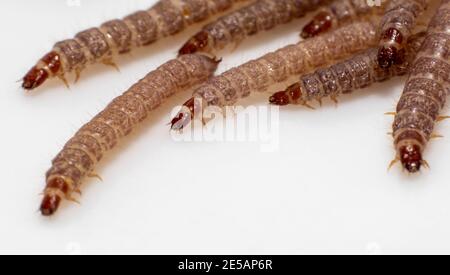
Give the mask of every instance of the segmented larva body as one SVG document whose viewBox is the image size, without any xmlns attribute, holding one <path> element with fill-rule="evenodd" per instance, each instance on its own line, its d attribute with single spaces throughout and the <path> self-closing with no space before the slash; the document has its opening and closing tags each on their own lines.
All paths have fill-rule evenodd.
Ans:
<svg viewBox="0 0 450 275">
<path fill-rule="evenodd" d="M 180 54 L 187 54 L 200 51 L 214 54 L 228 45 L 233 44 L 237 44 L 249 36 L 257 34 L 259 32 L 271 29 L 278 25 L 290 22 L 292 19 L 303 17 L 307 12 L 315 10 L 321 5 L 331 0 L 260 0 L 248 6 L 238 10 L 220 18 L 204 27 L 201 31 L 188 40 L 184 46 L 179 51 Z"/>
<path fill-rule="evenodd" d="M 303 41 L 297 44 L 288 46 L 255 60 L 246 63 L 209 80 L 195 91 L 192 98 L 184 104 L 184 108 L 180 112 L 172 121 L 172 129 L 179 130 L 187 126 L 195 115 L 199 115 L 197 111 L 200 107 L 213 106 L 221 107 L 234 104 L 240 99 L 248 96 L 255 91 L 264 91 L 271 85 L 282 82 L 293 76 L 303 74 L 328 63 L 332 60 L 337 60 L 376 44 L 376 28 L 372 22 L 367 21 L 350 25 L 327 34 Z"/>
<path fill-rule="evenodd" d="M 450 92 L 450 0 L 444 0 L 430 23 L 426 38 L 411 69 L 409 77 L 402 96 L 397 107 L 397 114 L 393 126 L 394 143 L 397 153 L 397 160 L 401 161 L 405 169 L 412 173 L 419 171 L 422 165 L 426 164 L 422 157 L 423 152 L 428 142 L 432 136 L 435 124 L 443 107 Z"/>
<path fill-rule="evenodd" d="M 93 172 L 94 168 L 106 152 L 114 148 L 121 139 L 127 135 L 141 122 L 148 117 L 150 112 L 159 106 L 165 99 L 174 94 L 202 82 L 212 75 L 217 67 L 218 61 L 202 55 L 185 55 L 166 63 L 146 76 L 122 95 L 113 100 L 106 108 L 78 131 L 53 161 L 53 165 L 47 173 L 46 177 L 47 185 L 44 193 L 44 197 L 41 207 L 42 215 L 53 215 L 63 199 L 72 200 L 73 193 L 79 191 L 84 177 L 88 176 Z"/>
<path fill-rule="evenodd" d="M 121 20 L 117 19 L 106 22 L 97 28 L 92 28 L 78 33 L 75 38 L 57 42 L 51 52 L 45 55 L 27 74 L 23 80 L 23 88 L 29 90 L 33 89 L 41 85 L 49 78 L 58 77 L 66 83 L 65 74 L 75 72 L 78 80 L 81 71 L 88 65 L 100 62 L 109 65 L 114 65 L 112 58 L 117 55 L 129 52 L 134 48 L 145 46 L 150 44 L 161 38 L 176 34 L 192 24 L 206 20 L 212 15 L 228 10 L 236 2 L 245 0 L 161 0 L 148 10 L 135 12 Z"/>
<path fill-rule="evenodd" d="M 378 62 L 382 68 L 387 68 L 395 64 L 401 64 L 404 60 L 405 50 L 405 46 L 415 27 L 419 16 L 423 14 L 427 7 L 429 0 L 391 0 L 386 5 L 385 13 L 382 19 L 380 27 L 380 41 L 378 57 Z"/>
<path fill-rule="evenodd" d="M 282 106 L 292 104 L 308 105 L 310 101 L 315 100 L 321 103 L 323 98 L 329 97 L 335 101 L 342 94 L 349 94 L 356 90 L 365 88 L 375 83 L 385 81 L 396 76 L 404 75 L 409 71 L 409 67 L 424 41 L 425 33 L 420 33 L 410 38 L 407 47 L 405 62 L 402 64 L 393 66 L 385 70 L 379 66 L 377 60 L 378 48 L 372 48 L 347 60 L 337 63 L 329 67 L 316 70 L 314 73 L 305 75 L 300 77 L 300 81 L 292 85 L 285 90 L 274 94 L 268 101 L 273 104 Z"/>
<path fill-rule="evenodd" d="M 316 36 L 320 34 L 343 25 L 357 20 L 361 20 L 362 18 L 376 14 L 381 14 L 383 9 L 377 6 L 373 7 L 369 6 L 368 0 L 335 0 L 327 6 L 322 8 L 312 20 L 312 21 L 305 26 L 300 36 L 305 39 Z"/>
</svg>

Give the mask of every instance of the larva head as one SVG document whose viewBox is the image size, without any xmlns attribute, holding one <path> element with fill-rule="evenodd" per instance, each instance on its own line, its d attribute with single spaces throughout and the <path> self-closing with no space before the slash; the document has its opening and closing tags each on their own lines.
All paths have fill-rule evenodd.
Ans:
<svg viewBox="0 0 450 275">
<path fill-rule="evenodd" d="M 23 79 L 22 87 L 27 90 L 31 90 L 36 88 L 40 86 L 49 78 L 50 74 L 55 75 L 59 73 L 61 69 L 61 62 L 59 54 L 55 52 L 50 52 L 43 57 L 40 61 L 39 64 L 34 67 L 27 73 Z"/>
<path fill-rule="evenodd" d="M 45 195 L 43 200 L 41 204 L 40 210 L 42 215 L 45 216 L 51 216 L 56 212 L 59 207 L 61 201 L 61 197 L 56 194 L 52 194 L 54 195 Z"/>
<path fill-rule="evenodd" d="M 400 160 L 404 168 L 410 173 L 415 173 L 419 172 L 424 161 L 423 160 L 422 155 L 422 151 L 421 146 L 409 144 L 411 145 L 406 145 L 399 148 L 399 150 Z"/>
<path fill-rule="evenodd" d="M 47 71 L 44 69 L 40 69 L 35 66 L 27 73 L 23 79 L 22 87 L 26 90 L 31 90 L 36 88 L 40 86 L 47 80 L 49 76 Z"/>
<path fill-rule="evenodd" d="M 381 36 L 381 41 L 386 44 L 379 48 L 378 58 L 378 62 L 380 67 L 385 69 L 390 67 L 395 64 L 399 65 L 404 62 L 404 58 L 405 52 L 403 48 L 401 47 L 404 40 L 402 33 L 398 29 L 394 28 L 389 28 L 383 32 Z"/>
<path fill-rule="evenodd" d="M 287 88 L 285 91 L 278 92 L 272 95 L 269 100 L 270 103 L 276 105 L 283 106 L 298 102 L 302 95 L 301 88 L 299 83 L 296 83 Z"/>
<path fill-rule="evenodd" d="M 208 46 L 208 42 L 209 36 L 207 32 L 203 31 L 201 31 L 187 41 L 179 51 L 179 55 L 192 54 L 203 50 Z"/>
<path fill-rule="evenodd" d="M 184 103 L 182 108 L 174 118 L 172 119 L 171 124 L 171 129 L 176 131 L 180 131 L 186 127 L 193 120 L 195 113 L 195 112 L 199 110 L 198 106 L 197 101 L 195 98 L 191 98 L 185 103 Z"/>
<path fill-rule="evenodd" d="M 301 36 L 304 39 L 310 38 L 316 36 L 329 30 L 332 26 L 332 19 L 331 15 L 327 12 L 322 11 L 324 12 L 319 12 L 313 19 L 310 23 L 305 26 L 302 31 Z"/>
<path fill-rule="evenodd" d="M 64 179 L 59 177 L 55 177 L 48 181 L 46 189 L 44 193 L 44 197 L 40 206 L 40 210 L 43 216 L 52 216 L 58 209 L 62 200 L 62 197 L 68 194 L 69 190 L 69 185 Z"/>
</svg>

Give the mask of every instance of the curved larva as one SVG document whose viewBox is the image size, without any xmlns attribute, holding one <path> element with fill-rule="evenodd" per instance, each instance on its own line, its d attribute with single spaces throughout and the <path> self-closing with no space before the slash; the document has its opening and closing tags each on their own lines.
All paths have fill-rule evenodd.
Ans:
<svg viewBox="0 0 450 275">
<path fill-rule="evenodd" d="M 427 7 L 429 0 L 391 0 L 386 5 L 385 13 L 382 19 L 380 27 L 380 40 L 378 58 L 379 65 L 383 68 L 387 68 L 395 64 L 401 64 L 404 60 L 406 42 L 412 33 L 416 25 L 418 17 L 423 14 Z"/>
<path fill-rule="evenodd" d="M 135 48 L 148 45 L 162 38 L 176 34 L 192 24 L 206 20 L 212 15 L 226 11 L 236 2 L 246 0 L 161 0 L 148 10 L 135 12 L 121 20 L 117 19 L 106 22 L 99 27 L 88 29 L 77 34 L 75 38 L 57 42 L 51 52 L 45 55 L 26 75 L 23 79 L 23 88 L 29 90 L 33 89 L 41 85 L 49 78 L 58 77 L 66 83 L 65 74 L 75 72 L 78 78 L 82 70 L 89 65 L 101 62 L 107 65 L 114 65 L 112 58 L 117 55 L 129 52 Z"/>
<path fill-rule="evenodd" d="M 203 55 L 185 55 L 164 64 L 134 85 L 122 95 L 113 100 L 106 108 L 78 131 L 53 161 L 53 165 L 47 173 L 46 178 L 47 185 L 44 193 L 44 197 L 41 207 L 42 215 L 51 215 L 55 213 L 62 199 L 72 200 L 73 192 L 79 192 L 83 179 L 91 174 L 95 166 L 106 152 L 114 148 L 121 139 L 128 134 L 141 122 L 149 116 L 150 111 L 156 108 L 167 98 L 177 92 L 184 90 L 205 80 L 213 74 L 218 65 L 217 61 Z"/>
<path fill-rule="evenodd" d="M 172 129 L 177 130 L 182 129 L 189 124 L 195 114 L 200 115 L 196 111 L 199 107 L 214 106 L 221 107 L 234 104 L 240 99 L 246 97 L 251 93 L 257 91 L 263 91 L 273 84 L 280 83 L 292 76 L 303 74 L 328 63 L 332 60 L 337 60 L 374 45 L 376 41 L 376 28 L 372 22 L 367 21 L 346 26 L 330 33 L 303 41 L 297 44 L 288 46 L 232 69 L 219 76 L 212 78 L 198 88 L 194 93 L 192 98 L 184 104 L 184 108 L 180 112 L 172 121 Z"/>
<path fill-rule="evenodd" d="M 197 52 L 204 52 L 213 54 L 231 44 L 238 44 L 247 37 L 273 28 L 278 25 L 287 23 L 291 21 L 295 18 L 301 18 L 307 13 L 330 1 L 331 0 L 260 0 L 248 6 L 226 15 L 207 25 L 199 32 L 187 41 L 180 50 L 178 54 L 187 54 Z"/>
<path fill-rule="evenodd" d="M 408 72 L 410 64 L 414 59 L 424 40 L 425 33 L 420 33 L 410 38 L 407 47 L 405 63 L 393 66 L 387 69 L 380 68 L 377 59 L 378 48 L 372 48 L 347 60 L 338 63 L 329 67 L 316 70 L 314 73 L 301 76 L 299 81 L 289 87 L 285 90 L 274 94 L 270 99 L 270 103 L 283 106 L 283 105 L 296 104 L 304 105 L 309 107 L 308 103 L 315 100 L 321 103 L 324 98 L 329 97 L 335 101 L 337 97 L 343 94 L 350 94 L 356 90 L 365 88 L 375 83 L 385 81 L 396 76 L 404 75 Z"/>
<path fill-rule="evenodd" d="M 302 30 L 301 37 L 305 39 L 319 35 L 328 31 L 349 23 L 361 20 L 363 18 L 375 15 L 380 15 L 383 10 L 380 6 L 369 7 L 368 0 L 335 0 L 327 6 L 322 8 L 308 24 Z"/>
<path fill-rule="evenodd" d="M 402 96 L 397 107 L 397 114 L 393 126 L 394 142 L 397 154 L 397 160 L 401 161 L 404 168 L 412 173 L 418 172 L 422 165 L 426 164 L 422 157 L 424 149 L 432 136 L 435 124 L 441 111 L 445 104 L 450 90 L 450 0 L 444 0 L 430 23 L 426 38 L 419 53 L 413 65 Z"/>
</svg>

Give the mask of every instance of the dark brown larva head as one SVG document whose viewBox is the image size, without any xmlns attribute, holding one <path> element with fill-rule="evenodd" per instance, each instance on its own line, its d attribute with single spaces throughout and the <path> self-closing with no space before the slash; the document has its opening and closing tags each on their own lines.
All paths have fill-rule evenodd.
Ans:
<svg viewBox="0 0 450 275">
<path fill-rule="evenodd" d="M 394 46 L 390 46 L 386 47 L 384 46 L 380 48 L 378 54 L 378 63 L 381 68 L 386 69 L 391 67 L 394 63 L 397 57 L 397 50 Z"/>
<path fill-rule="evenodd" d="M 269 99 L 270 104 L 282 106 L 288 105 L 290 103 L 289 98 L 289 97 L 286 92 L 287 91 L 281 91 L 272 95 Z"/>
<path fill-rule="evenodd" d="M 179 55 L 192 54 L 201 51 L 207 47 L 208 46 L 208 42 L 209 36 L 207 32 L 203 31 L 201 31 L 187 41 L 179 51 Z"/>
<path fill-rule="evenodd" d="M 301 36 L 304 39 L 310 38 L 316 36 L 329 30 L 332 26 L 332 19 L 331 15 L 327 12 L 319 12 L 313 19 L 311 22 L 304 27 Z"/>
<path fill-rule="evenodd" d="M 49 77 L 49 72 L 45 69 L 38 66 L 35 66 L 27 73 L 23 79 L 22 87 L 27 90 L 31 90 L 36 88 L 43 84 Z M 51 52 L 42 57 L 41 61 L 51 73 L 51 74 L 55 75 L 59 73 L 61 69 L 61 62 L 59 54 L 55 52 Z"/>
<path fill-rule="evenodd" d="M 22 85 L 23 89 L 27 90 L 31 90 L 36 88 L 43 84 L 48 78 L 49 76 L 46 70 L 42 69 L 38 69 L 37 67 L 33 67 L 25 76 L 23 79 L 23 83 Z"/>
<path fill-rule="evenodd" d="M 58 209 L 61 202 L 61 197 L 55 194 L 51 194 L 53 195 L 45 195 L 43 200 L 41 204 L 40 210 L 42 215 L 45 216 L 52 216 L 57 210 Z"/>
<path fill-rule="evenodd" d="M 61 202 L 61 195 L 67 195 L 69 191 L 69 185 L 64 179 L 59 177 L 56 177 L 48 181 L 44 198 L 41 204 L 40 210 L 43 216 L 50 216 L 54 214 L 57 210 Z"/>
<path fill-rule="evenodd" d="M 409 173 L 415 173 L 419 172 L 423 163 L 422 152 L 420 146 L 416 145 L 405 145 L 407 146 L 403 146 L 399 149 L 400 159 L 403 166 Z"/>
<path fill-rule="evenodd" d="M 269 98 L 269 102 L 272 104 L 282 106 L 288 105 L 294 103 L 295 103 L 300 99 L 302 95 L 301 88 L 299 83 L 295 83 L 289 87 L 284 91 L 278 92 L 274 94 Z"/>
<path fill-rule="evenodd" d="M 172 119 L 171 124 L 171 129 L 176 131 L 180 131 L 186 127 L 192 120 L 194 118 L 195 112 L 198 109 L 196 105 L 196 101 L 195 98 L 191 98 L 184 104 L 182 110 Z"/>
</svg>

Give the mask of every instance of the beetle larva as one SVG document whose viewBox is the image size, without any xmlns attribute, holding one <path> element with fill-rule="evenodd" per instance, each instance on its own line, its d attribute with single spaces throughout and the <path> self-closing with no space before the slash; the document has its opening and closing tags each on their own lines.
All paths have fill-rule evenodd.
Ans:
<svg viewBox="0 0 450 275">
<path fill-rule="evenodd" d="M 278 25 L 290 22 L 292 19 L 302 17 L 308 12 L 314 10 L 330 0 L 261 0 L 223 17 L 207 25 L 199 32 L 187 41 L 180 50 L 178 54 L 187 54 L 200 51 L 214 54 L 218 51 L 233 43 L 237 44 L 248 36 L 254 35 L 259 32 L 271 29 Z"/>
<path fill-rule="evenodd" d="M 372 48 L 347 60 L 338 63 L 327 68 L 320 69 L 311 74 L 300 77 L 300 81 L 290 86 L 284 91 L 275 93 L 269 100 L 271 104 L 282 106 L 292 104 L 297 104 L 309 106 L 308 102 L 315 100 L 321 103 L 323 98 L 329 97 L 335 101 L 338 96 L 342 94 L 349 94 L 356 90 L 365 88 L 377 82 L 385 81 L 393 77 L 404 75 L 408 72 L 409 66 L 414 59 L 424 40 L 425 33 L 420 33 L 410 38 L 407 45 L 405 63 L 393 66 L 387 69 L 380 68 L 377 60 L 378 48 Z"/>
<path fill-rule="evenodd" d="M 58 77 L 66 83 L 65 74 L 75 71 L 77 80 L 81 72 L 87 65 L 101 62 L 107 65 L 114 65 L 112 58 L 117 55 L 129 52 L 134 48 L 148 45 L 161 38 L 173 35 L 181 31 L 190 25 L 208 19 L 211 15 L 219 13 L 231 8 L 234 3 L 242 0 L 161 0 L 148 10 L 135 12 L 122 20 L 118 19 L 106 22 L 97 28 L 92 28 L 78 33 L 75 38 L 57 42 L 51 52 L 45 55 L 26 75 L 23 79 L 23 88 L 29 91 L 41 85 L 49 78 Z"/>
<path fill-rule="evenodd" d="M 369 16 L 375 14 L 380 14 L 382 10 L 381 7 L 372 7 L 369 5 L 367 0 L 335 0 L 326 7 L 322 8 L 312 20 L 312 21 L 305 26 L 300 36 L 305 39 L 316 36 L 320 34 L 336 28 L 345 24 L 359 20 L 363 17 Z"/>
<path fill-rule="evenodd" d="M 446 102 L 447 97 L 450 91 L 450 0 L 444 0 L 432 20 L 427 31 L 427 36 L 411 68 L 410 74 L 403 93 L 397 107 L 397 113 L 393 126 L 393 130 L 394 142 L 397 154 L 396 161 L 400 161 L 405 169 L 411 173 L 420 171 L 421 166 L 426 164 L 422 157 L 424 149 L 431 138 L 436 121 L 440 120 L 439 115 Z"/>
<path fill-rule="evenodd" d="M 202 85 L 193 93 L 193 97 L 185 103 L 182 109 L 172 121 L 172 130 L 180 130 L 189 124 L 195 115 L 200 115 L 198 109 L 208 106 L 217 106 L 222 107 L 235 104 L 241 98 L 249 96 L 251 92 L 265 90 L 271 85 L 285 81 L 292 76 L 303 74 L 326 64 L 331 60 L 337 60 L 376 44 L 376 30 L 373 22 L 367 21 L 346 26 L 333 32 L 304 41 L 294 45 L 290 45 L 276 51 L 232 69 L 219 76 L 212 78 Z"/>
<path fill-rule="evenodd" d="M 47 185 L 44 193 L 44 197 L 41 207 L 42 214 L 48 216 L 54 214 L 63 199 L 72 200 L 73 192 L 79 192 L 82 181 L 85 177 L 91 174 L 95 166 L 102 158 L 103 154 L 114 148 L 119 141 L 133 130 L 138 124 L 149 116 L 150 111 L 158 107 L 165 99 L 174 94 L 202 82 L 212 75 L 217 67 L 218 61 L 202 55 L 185 55 L 166 63 L 146 76 L 122 95 L 113 100 L 105 109 L 79 130 L 52 162 L 53 164 L 46 176 Z"/>
<path fill-rule="evenodd" d="M 378 62 L 382 68 L 387 68 L 395 64 L 401 64 L 404 60 L 406 42 L 416 26 L 416 22 L 418 18 L 426 9 L 428 5 L 428 0 L 392 0 L 386 4 L 386 9 L 380 25 L 380 41 L 378 57 Z"/>
</svg>

